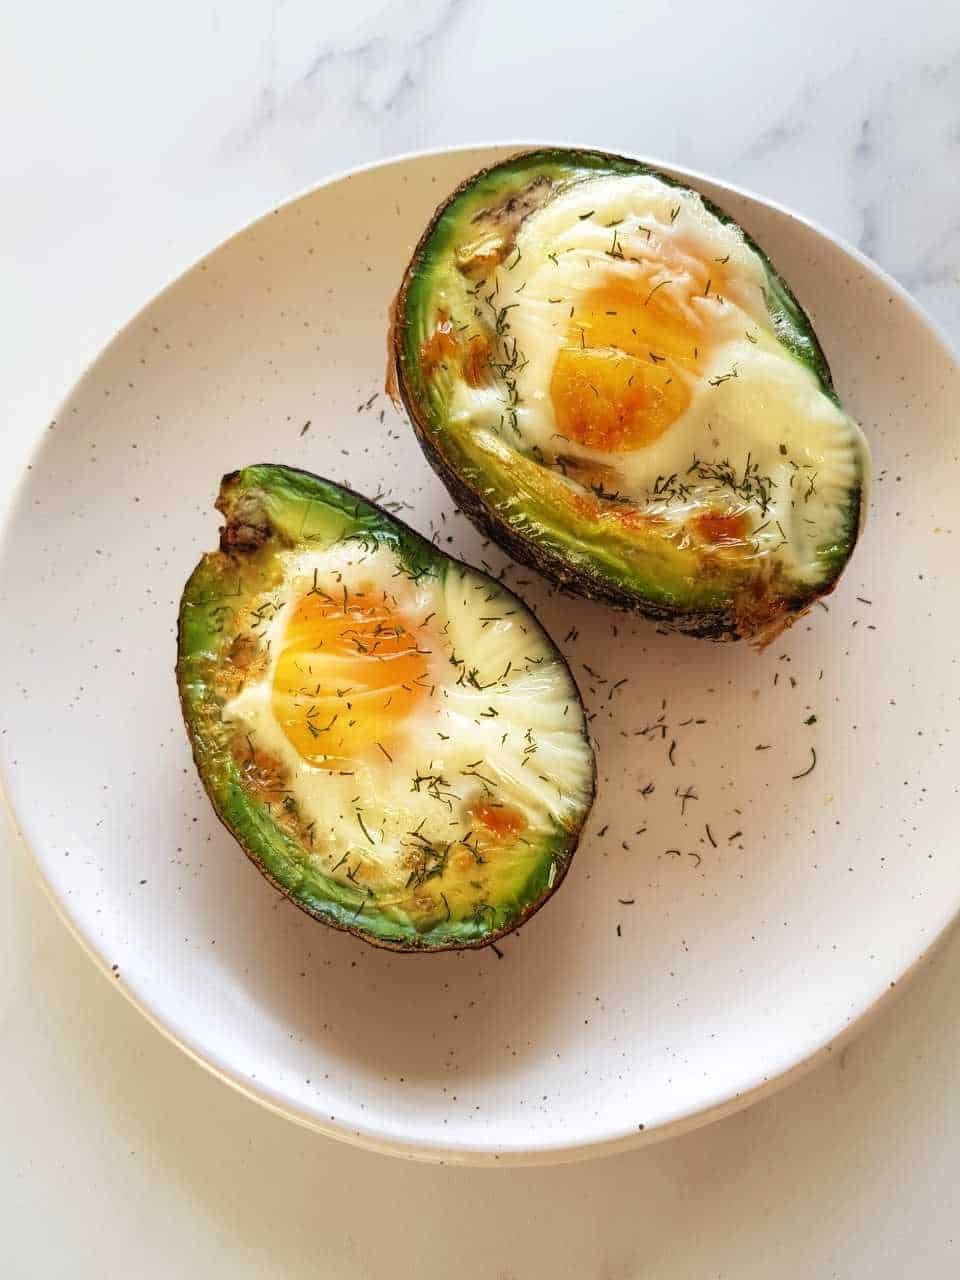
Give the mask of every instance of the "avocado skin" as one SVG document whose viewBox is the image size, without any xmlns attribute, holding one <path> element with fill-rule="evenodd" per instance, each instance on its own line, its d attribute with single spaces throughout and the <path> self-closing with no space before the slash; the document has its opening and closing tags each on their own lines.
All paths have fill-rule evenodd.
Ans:
<svg viewBox="0 0 960 1280">
<path fill-rule="evenodd" d="M 593 150 L 539 149 L 520 152 L 470 175 L 439 205 L 417 243 L 392 306 L 388 341 L 388 392 L 402 403 L 424 455 L 457 504 L 475 525 L 513 558 L 531 568 L 565 592 L 643 616 L 650 621 L 689 636 L 723 642 L 745 638 L 763 648 L 808 611 L 816 600 L 832 592 L 853 550 L 862 524 L 862 496 L 859 489 L 851 490 L 848 511 L 848 541 L 831 560 L 831 575 L 810 595 L 736 599 L 714 606 L 683 607 L 652 599 L 644 582 L 630 587 L 605 574 L 572 567 L 561 555 L 516 532 L 495 508 L 485 502 L 446 457 L 441 446 L 442 433 L 431 427 L 424 400 L 417 394 L 408 372 L 411 354 L 408 344 L 410 290 L 420 282 L 422 260 L 442 219 L 458 200 L 495 175 L 512 176 L 525 166 L 536 172 L 537 166 L 648 175 L 683 191 L 696 189 L 644 163 L 617 154 Z M 700 192 L 706 209 L 723 223 L 737 226 L 766 269 L 768 280 L 768 310 L 780 342 L 815 375 L 824 393 L 839 406 L 828 361 L 811 323 L 788 283 L 779 274 L 764 251 L 733 217 Z"/>
<path fill-rule="evenodd" d="M 223 476 L 216 505 L 227 521 L 220 531 L 220 551 L 205 554 L 185 584 L 178 615 L 176 676 L 181 709 L 195 766 L 216 815 L 260 873 L 283 895 L 314 919 L 376 947 L 404 955 L 484 948 L 524 925 L 562 885 L 577 849 L 597 791 L 597 764 L 593 752 L 588 794 L 579 828 L 563 835 L 556 856 L 543 858 L 555 867 L 554 881 L 501 926 L 473 936 L 458 935 L 455 927 L 395 938 L 377 931 L 377 921 L 363 925 L 352 908 L 328 899 L 304 883 L 306 878 L 295 854 L 303 848 L 273 820 L 265 804 L 249 795 L 225 746 L 217 743 L 208 723 L 218 712 L 208 676 L 221 657 L 213 625 L 196 617 L 197 610 L 211 611 L 205 593 L 223 568 L 242 578 L 246 562 L 261 560 L 275 539 L 280 546 L 293 546 L 297 541 L 276 528 L 256 494 L 261 485 L 323 503 L 369 530 L 375 527 L 413 570 L 443 561 L 464 564 L 436 548 L 406 523 L 349 488 L 301 469 L 263 462 Z M 569 665 L 532 612 L 529 619 L 547 639 L 570 676 L 574 696 L 583 711 L 582 697 Z M 514 596 L 504 585 L 471 566 L 463 566 L 506 594 Z"/>
</svg>

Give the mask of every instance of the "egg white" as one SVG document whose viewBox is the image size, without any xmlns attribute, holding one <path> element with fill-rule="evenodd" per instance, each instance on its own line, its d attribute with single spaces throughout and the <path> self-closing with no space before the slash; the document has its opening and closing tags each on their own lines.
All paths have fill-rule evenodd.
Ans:
<svg viewBox="0 0 960 1280">
<path fill-rule="evenodd" d="M 694 512 L 716 503 L 716 485 L 687 476 L 692 460 L 728 461 L 739 476 L 749 464 L 772 482 L 767 510 L 753 509 L 748 556 L 777 561 L 794 581 L 814 584 L 823 572 L 816 550 L 844 533 L 851 492 L 863 482 L 868 448 L 858 425 L 825 394 L 813 373 L 778 342 L 765 302 L 766 268 L 737 226 L 724 223 L 706 209 L 700 196 L 647 175 L 603 177 L 576 182 L 530 216 L 518 232 L 516 251 L 496 273 L 496 308 L 508 308 L 510 339 L 524 356 L 516 375 L 516 427 L 503 431 L 503 390 L 494 383 L 475 388 L 458 379 L 452 391 L 450 418 L 459 428 L 496 430 L 506 443 L 526 453 L 535 448 L 548 457 L 557 452 L 557 422 L 548 388 L 559 351 L 569 344 L 569 315 L 583 297 L 606 283 L 637 281 L 639 258 L 655 283 L 670 278 L 669 269 L 658 272 L 654 261 L 656 240 L 705 264 L 724 263 L 724 294 L 688 296 L 681 306 L 708 327 L 702 374 L 689 380 L 690 404 L 654 444 L 614 455 L 565 440 L 564 455 L 615 470 L 617 491 L 640 509 L 681 524 Z M 686 499 L 668 501 L 653 494 L 658 478 L 676 474 L 693 489 Z"/>
<path fill-rule="evenodd" d="M 365 883 L 400 893 L 410 872 L 403 853 L 412 830 L 435 842 L 452 842 L 471 829 L 470 807 L 487 797 L 519 811 L 528 824 L 523 836 L 533 844 L 582 813 L 591 784 L 593 766 L 581 705 L 572 678 L 527 610 L 504 594 L 487 577 L 449 563 L 439 574 L 413 581 L 401 572 L 390 549 L 339 546 L 282 553 L 283 586 L 273 595 L 259 639 L 270 660 L 223 708 L 222 720 L 249 735 L 254 747 L 281 761 L 289 777 L 288 785 L 304 823 L 315 823 L 312 851 L 303 851 L 317 868 L 342 880 L 347 868 L 342 859 L 357 853 L 366 864 Z M 433 694 L 422 696 L 389 745 L 390 760 L 374 746 L 350 761 L 347 774 L 307 763 L 286 736 L 272 710 L 272 689 L 285 631 L 300 600 L 316 586 L 333 596 L 364 582 L 386 592 L 404 618 L 423 619 L 434 613 L 429 635 L 418 632 L 418 642 L 432 650 L 428 659 Z M 446 801 L 413 784 L 416 776 L 442 775 Z"/>
</svg>

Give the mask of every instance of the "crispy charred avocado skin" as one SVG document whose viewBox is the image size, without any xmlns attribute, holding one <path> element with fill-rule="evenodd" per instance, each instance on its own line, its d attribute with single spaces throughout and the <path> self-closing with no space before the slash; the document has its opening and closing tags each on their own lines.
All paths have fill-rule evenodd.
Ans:
<svg viewBox="0 0 960 1280">
<path fill-rule="evenodd" d="M 218 815 L 260 871 L 293 902 L 318 920 L 398 952 L 483 947 L 526 921 L 559 886 L 571 862 L 595 789 L 595 768 L 578 691 L 564 662 L 530 612 L 503 585 L 447 556 L 399 520 L 347 489 L 303 471 L 261 464 L 224 476 L 216 505 L 226 518 L 218 551 L 204 555 L 185 586 L 179 613 L 177 676 L 183 713 L 198 772 Z M 483 737 L 479 749 L 449 733 L 435 732 L 440 716 Z M 395 696 L 415 721 L 389 724 Z M 538 702 L 563 728 L 541 733 Z M 444 759 L 431 768 L 415 754 L 425 750 Z M 331 672 L 351 688 L 321 687 Z M 515 741 L 500 758 L 491 743 Z M 516 655 L 501 664 L 498 643 Z"/>
<path fill-rule="evenodd" d="M 427 458 L 464 512 L 506 551 L 571 592 L 637 612 L 672 629 L 717 640 L 749 638 L 763 645 L 833 588 L 856 543 L 862 523 L 868 452 L 859 432 L 849 479 L 842 484 L 832 523 L 811 553 L 813 569 L 796 576 L 762 552 L 738 560 L 731 552 L 735 541 L 756 551 L 748 530 L 704 550 L 696 540 L 619 491 L 617 472 L 568 457 L 522 438 L 517 415 L 523 411 L 521 377 L 528 361 L 513 332 L 520 296 L 501 289 L 522 259 L 521 232 L 558 197 L 597 178 L 651 176 L 684 198 L 693 195 L 702 211 L 736 234 L 761 273 L 766 345 L 808 371 L 810 386 L 840 411 L 827 361 L 806 313 L 759 246 L 720 208 L 675 180 L 635 160 L 592 151 L 545 150 L 523 153 L 467 179 L 438 209 L 411 258 L 393 309 L 390 342 L 391 385 L 398 391 Z M 719 476 L 735 502 L 761 494 L 760 526 L 768 514 L 766 481 L 747 451 L 741 468 L 700 462 L 702 475 Z M 498 393 L 500 422 L 473 423 L 454 394 L 465 386 Z M 688 453 L 680 469 L 657 476 L 651 494 L 686 494 Z M 815 467 L 791 460 L 798 487 L 815 479 Z M 625 259 L 614 223 L 607 259 Z M 724 371 L 708 385 L 725 383 Z"/>
</svg>

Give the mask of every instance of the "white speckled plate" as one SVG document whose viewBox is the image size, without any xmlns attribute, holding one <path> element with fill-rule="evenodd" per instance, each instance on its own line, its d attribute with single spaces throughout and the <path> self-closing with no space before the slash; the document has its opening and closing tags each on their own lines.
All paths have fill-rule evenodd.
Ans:
<svg viewBox="0 0 960 1280">
<path fill-rule="evenodd" d="M 510 567 L 508 579 L 538 611 L 569 657 L 594 719 L 600 766 L 599 800 L 564 888 L 502 951 L 399 957 L 322 927 L 277 896 L 218 824 L 194 777 L 173 680 L 176 605 L 185 576 L 217 536 L 212 502 L 222 472 L 259 460 L 283 461 L 404 502 L 403 517 L 470 561 L 505 564 L 455 512 L 404 422 L 382 395 L 386 307 L 431 209 L 464 175 L 507 150 L 470 150 L 401 159 L 340 178 L 288 203 L 221 246 L 153 301 L 104 351 L 52 422 L 15 504 L 0 563 L 3 770 L 14 811 L 54 899 L 89 951 L 147 1016 L 222 1078 L 285 1114 L 339 1137 L 395 1152 L 460 1161 L 547 1161 L 620 1148 L 718 1116 L 771 1088 L 830 1047 L 920 959 L 960 908 L 960 866 L 956 849 L 958 711 L 956 567 L 960 375 L 944 344 L 907 296 L 866 261 L 787 211 L 689 174 L 764 244 L 813 317 L 847 406 L 863 421 L 875 453 L 875 482 L 868 530 L 834 597 L 765 654 L 669 636 L 598 606 L 556 597 L 529 572 Z"/>
</svg>

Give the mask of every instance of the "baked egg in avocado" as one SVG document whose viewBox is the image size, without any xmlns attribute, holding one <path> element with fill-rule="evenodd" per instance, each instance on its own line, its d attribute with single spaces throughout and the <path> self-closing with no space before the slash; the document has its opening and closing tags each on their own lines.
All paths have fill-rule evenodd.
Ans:
<svg viewBox="0 0 960 1280">
<path fill-rule="evenodd" d="M 378 506 L 327 480 L 287 467 L 261 464 L 224 477 L 217 503 L 226 520 L 219 550 L 204 556 L 186 584 L 180 607 L 177 674 L 183 711 L 198 771 L 217 813 L 261 871 L 299 906 L 316 918 L 384 947 L 421 951 L 485 945 L 521 924 L 553 893 L 565 875 L 594 795 L 595 766 L 579 692 L 564 661 L 529 609 L 501 583 L 448 556 Z"/>
<path fill-rule="evenodd" d="M 707 638 L 767 641 L 833 588 L 858 539 L 869 455 L 861 429 L 841 406 L 811 322 L 763 252 L 731 218 L 695 191 L 638 162 L 597 152 L 552 150 L 525 153 L 469 178 L 437 211 L 407 267 L 395 308 L 391 347 L 398 387 L 425 453 L 463 509 L 510 553 L 570 590 L 645 614 L 663 625 Z"/>
</svg>

